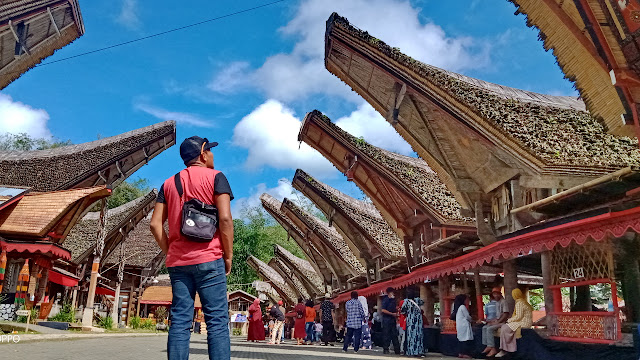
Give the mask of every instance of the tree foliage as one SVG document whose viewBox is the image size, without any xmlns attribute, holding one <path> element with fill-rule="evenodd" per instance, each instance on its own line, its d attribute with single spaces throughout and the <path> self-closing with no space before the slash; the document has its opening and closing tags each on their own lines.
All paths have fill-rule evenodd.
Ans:
<svg viewBox="0 0 640 360">
<path fill-rule="evenodd" d="M 275 244 L 278 244 L 291 252 L 298 257 L 305 258 L 303 253 L 293 239 L 289 239 L 285 230 L 269 215 L 261 208 L 255 207 L 243 209 L 241 219 L 234 219 L 234 248 L 233 259 L 234 265 L 231 273 L 228 279 L 228 284 L 248 284 L 259 279 L 258 274 L 246 264 L 250 254 L 261 260 L 267 263 L 273 256 L 273 249 Z"/>
<path fill-rule="evenodd" d="M 73 144 L 70 140 L 62 141 L 55 138 L 35 138 L 25 133 L 14 134 L 10 133 L 0 134 L 0 150 L 7 151 L 17 150 L 18 151 L 41 150 L 56 148 Z"/>
<path fill-rule="evenodd" d="M 149 180 L 145 178 L 139 178 L 132 181 L 125 181 L 115 188 L 107 200 L 107 207 L 110 209 L 120 206 L 136 199 L 146 194 L 150 191 Z"/>
</svg>

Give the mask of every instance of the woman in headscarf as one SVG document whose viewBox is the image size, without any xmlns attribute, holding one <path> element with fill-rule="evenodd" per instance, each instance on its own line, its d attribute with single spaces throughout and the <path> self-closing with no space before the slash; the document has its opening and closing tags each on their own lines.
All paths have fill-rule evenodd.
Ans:
<svg viewBox="0 0 640 360">
<path fill-rule="evenodd" d="M 260 305 L 260 299 L 256 298 L 253 303 L 248 309 L 249 315 L 249 321 L 248 336 L 247 341 L 251 341 L 255 342 L 265 340 L 265 332 L 264 325 L 262 317 L 262 313 Z"/>
<path fill-rule="evenodd" d="M 450 319 L 456 321 L 456 328 L 459 345 L 459 358 L 466 358 L 470 360 L 473 349 L 473 338 L 474 340 L 471 324 L 472 319 L 468 311 L 469 299 L 467 295 L 463 294 L 458 294 L 454 300 L 454 308 L 452 313 Z"/>
<path fill-rule="evenodd" d="M 423 300 L 415 296 L 415 291 L 411 288 L 407 289 L 407 295 L 401 308 L 401 312 L 406 315 L 406 348 L 405 355 L 412 356 L 419 356 L 424 355 L 423 322 L 421 307 L 424 303 Z"/>
<path fill-rule="evenodd" d="M 372 349 L 371 332 L 369 326 L 369 318 L 370 314 L 367 299 L 363 296 L 359 296 L 358 299 L 362 306 L 365 316 L 363 320 L 362 329 L 362 333 L 361 337 L 362 341 L 362 345 L 361 348 L 366 349 Z"/>
<path fill-rule="evenodd" d="M 294 307 L 295 317 L 294 333 L 294 337 L 297 341 L 297 345 L 302 345 L 303 340 L 306 336 L 305 325 L 306 307 L 304 303 L 302 298 L 298 298 L 298 304 Z"/>
<path fill-rule="evenodd" d="M 522 337 L 520 332 L 522 328 L 530 328 L 533 322 L 532 315 L 533 308 L 527 301 L 521 290 L 516 288 L 512 292 L 512 296 L 515 301 L 514 311 L 512 317 L 508 319 L 506 324 L 502 325 L 500 332 L 500 347 L 501 351 L 497 354 L 495 356 L 499 358 L 516 351 L 517 347 L 516 339 Z"/>
</svg>

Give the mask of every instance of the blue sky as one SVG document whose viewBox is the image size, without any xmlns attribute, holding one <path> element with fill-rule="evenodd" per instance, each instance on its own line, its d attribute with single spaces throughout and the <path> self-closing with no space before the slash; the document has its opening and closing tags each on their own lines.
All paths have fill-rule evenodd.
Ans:
<svg viewBox="0 0 640 360">
<path fill-rule="evenodd" d="M 412 150 L 386 122 L 345 85 L 324 69 L 322 59 L 324 48 L 324 24 L 332 11 L 337 11 L 359 27 L 421 61 L 488 81 L 532 91 L 557 95 L 577 95 L 569 82 L 565 80 L 551 53 L 545 52 L 535 30 L 526 27 L 524 16 L 514 16 L 515 7 L 505 0 L 439 1 L 367 0 L 290 0 L 275 5 L 137 43 L 31 70 L 0 92 L 0 132 L 27 132 L 35 136 L 51 136 L 80 143 L 114 135 L 168 119 L 176 120 L 178 141 L 195 134 L 221 142 L 214 152 L 216 168 L 226 173 L 236 196 L 234 213 L 245 204 L 258 205 L 258 195 L 266 190 L 279 198 L 291 194 L 290 180 L 298 166 L 329 184 L 356 197 L 362 194 L 316 152 L 303 145 L 299 151 L 296 137 L 301 119 L 308 110 L 319 109 L 344 128 L 376 145 L 409 155 Z M 176 1 L 124 0 L 101 1 L 79 0 L 87 31 L 85 35 L 46 60 L 54 60 L 262 4 L 269 1 L 189 1 L 187 6 L 176 6 Z M 182 167 L 175 145 L 133 176 L 148 178 L 155 188 Z"/>
</svg>

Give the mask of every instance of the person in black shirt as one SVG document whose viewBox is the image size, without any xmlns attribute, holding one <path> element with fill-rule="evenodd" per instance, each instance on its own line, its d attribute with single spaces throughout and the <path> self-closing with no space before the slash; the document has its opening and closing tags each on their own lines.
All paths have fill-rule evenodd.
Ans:
<svg viewBox="0 0 640 360">
<path fill-rule="evenodd" d="M 400 347 L 398 338 L 397 321 L 397 306 L 395 296 L 395 290 L 391 287 L 386 289 L 387 296 L 382 299 L 382 307 L 381 311 L 382 315 L 383 349 L 383 354 L 388 354 L 391 342 L 393 342 L 393 346 L 395 354 L 400 354 Z"/>
<path fill-rule="evenodd" d="M 280 344 L 281 336 L 281 331 L 284 331 L 283 327 L 285 316 L 278 306 L 282 304 L 282 300 L 277 304 L 273 304 L 269 312 L 270 316 L 274 318 L 275 322 L 274 326 L 272 330 L 272 338 L 270 344 Z"/>
<path fill-rule="evenodd" d="M 331 300 L 331 294 L 325 293 L 325 299 L 320 306 L 321 314 L 321 320 L 323 328 L 322 333 L 322 345 L 326 346 L 329 344 L 334 347 L 334 342 L 336 337 L 334 325 L 334 320 L 335 304 Z"/>
</svg>

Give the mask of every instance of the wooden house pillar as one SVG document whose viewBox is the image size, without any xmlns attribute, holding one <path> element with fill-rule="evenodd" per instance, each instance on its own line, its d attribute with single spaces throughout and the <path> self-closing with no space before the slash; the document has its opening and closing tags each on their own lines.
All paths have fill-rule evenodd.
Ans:
<svg viewBox="0 0 640 360">
<path fill-rule="evenodd" d="M 438 282 L 438 287 L 440 307 L 440 315 L 441 319 L 448 317 L 447 310 L 449 307 L 448 303 L 449 303 L 447 299 L 449 290 L 449 280 L 448 276 L 443 276 L 445 277 L 440 278 Z"/>
<path fill-rule="evenodd" d="M 477 268 L 474 273 L 474 281 L 476 300 L 476 308 L 478 321 L 484 320 L 484 315 L 482 291 L 482 287 L 480 275 L 480 270 L 481 269 Z"/>
<path fill-rule="evenodd" d="M 434 319 L 434 310 L 435 298 L 432 290 L 430 286 L 425 283 L 421 283 L 419 287 L 420 289 L 420 297 L 424 303 L 423 308 L 427 321 L 426 325 L 433 325 Z"/>
<path fill-rule="evenodd" d="M 550 251 L 545 251 L 541 253 L 541 263 L 543 282 L 543 292 L 545 308 L 545 311 L 547 314 L 554 311 L 554 299 L 553 290 L 549 287 L 552 285 L 551 262 L 551 257 L 552 255 Z M 550 327 L 550 317 L 547 317 L 547 326 Z"/>
<path fill-rule="evenodd" d="M 505 298 L 507 301 L 508 307 L 510 312 L 513 312 L 515 305 L 515 301 L 512 296 L 512 291 L 518 287 L 516 262 L 515 259 L 511 259 L 504 262 L 503 263 L 504 282 L 505 294 Z"/>
<path fill-rule="evenodd" d="M 622 284 L 624 292 L 625 305 L 629 321 L 636 322 L 640 322 L 640 268 L 638 262 L 640 258 L 640 242 L 636 233 L 631 233 L 624 237 L 618 241 L 620 248 L 620 256 L 616 258 L 621 263 L 623 270 Z M 611 299 L 614 301 L 617 299 Z"/>
</svg>

